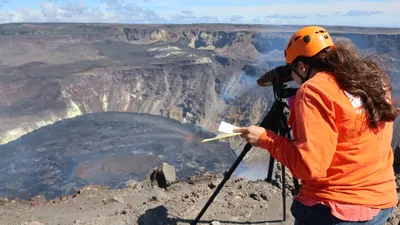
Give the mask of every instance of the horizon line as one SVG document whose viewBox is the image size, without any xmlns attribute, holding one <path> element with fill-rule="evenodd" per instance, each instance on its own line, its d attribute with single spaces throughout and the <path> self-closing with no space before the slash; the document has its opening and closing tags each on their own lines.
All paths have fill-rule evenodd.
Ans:
<svg viewBox="0 0 400 225">
<path fill-rule="evenodd" d="M 107 22 L 73 22 L 65 21 L 43 22 L 30 22 L 20 22 L 0 23 L 0 25 L 36 24 L 92 24 L 94 25 L 99 24 L 122 25 L 134 25 L 147 26 L 162 25 L 173 26 L 208 25 L 219 25 L 242 26 L 252 26 L 275 27 L 297 27 L 312 26 L 316 26 L 336 28 L 350 28 L 373 29 L 388 29 L 392 30 L 399 29 L 400 31 L 400 26 L 378 26 L 356 25 L 358 26 L 352 25 L 339 25 L 341 24 L 336 25 L 312 24 L 277 24 L 255 23 L 206 23 L 208 22 L 202 23 L 133 23 L 125 22 L 127 23 Z"/>
</svg>

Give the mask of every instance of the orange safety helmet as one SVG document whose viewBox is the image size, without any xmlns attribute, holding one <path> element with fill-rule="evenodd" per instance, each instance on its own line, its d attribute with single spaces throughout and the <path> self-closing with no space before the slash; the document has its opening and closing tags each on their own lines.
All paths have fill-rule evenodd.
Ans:
<svg viewBox="0 0 400 225">
<path fill-rule="evenodd" d="M 317 54 L 324 49 L 330 47 L 334 47 L 334 43 L 329 34 L 325 29 L 319 26 L 308 26 L 300 29 L 293 34 L 289 41 L 285 50 L 285 56 L 287 64 L 291 64 L 297 57 L 302 56 L 307 57 L 311 57 Z"/>
</svg>

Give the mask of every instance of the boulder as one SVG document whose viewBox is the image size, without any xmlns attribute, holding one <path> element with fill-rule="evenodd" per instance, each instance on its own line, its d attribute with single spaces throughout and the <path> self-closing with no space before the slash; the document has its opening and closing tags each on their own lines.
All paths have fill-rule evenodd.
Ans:
<svg viewBox="0 0 400 225">
<path fill-rule="evenodd" d="M 159 168 L 156 168 L 151 171 L 149 177 L 151 183 L 161 188 L 165 188 L 169 186 L 176 181 L 176 175 L 175 168 L 167 163 L 162 163 Z"/>
</svg>

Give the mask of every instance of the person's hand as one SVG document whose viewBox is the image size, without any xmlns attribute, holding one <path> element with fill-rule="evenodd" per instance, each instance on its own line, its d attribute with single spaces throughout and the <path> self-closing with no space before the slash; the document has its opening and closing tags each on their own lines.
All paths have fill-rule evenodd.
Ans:
<svg viewBox="0 0 400 225">
<path fill-rule="evenodd" d="M 233 130 L 234 133 L 241 133 L 240 137 L 244 138 L 249 143 L 253 146 L 258 146 L 258 141 L 260 137 L 265 131 L 265 129 L 261 127 L 253 125 L 252 126 L 239 128 Z"/>
</svg>

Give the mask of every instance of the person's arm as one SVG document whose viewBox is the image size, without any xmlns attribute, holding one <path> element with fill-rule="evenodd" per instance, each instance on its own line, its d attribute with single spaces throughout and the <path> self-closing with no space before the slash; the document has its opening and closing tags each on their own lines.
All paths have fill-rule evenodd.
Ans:
<svg viewBox="0 0 400 225">
<path fill-rule="evenodd" d="M 276 134 L 268 130 L 261 136 L 258 142 L 258 146 L 269 151 L 273 157 L 287 167 L 296 178 L 304 180 L 319 178 L 326 176 L 326 172 L 330 165 L 334 154 L 336 150 L 337 140 L 338 136 L 335 124 L 333 104 L 319 91 L 313 87 L 307 87 L 299 92 L 299 97 L 295 104 L 295 121 L 296 125 L 293 131 L 296 135 L 296 139 L 294 143 L 287 138 Z"/>
</svg>

